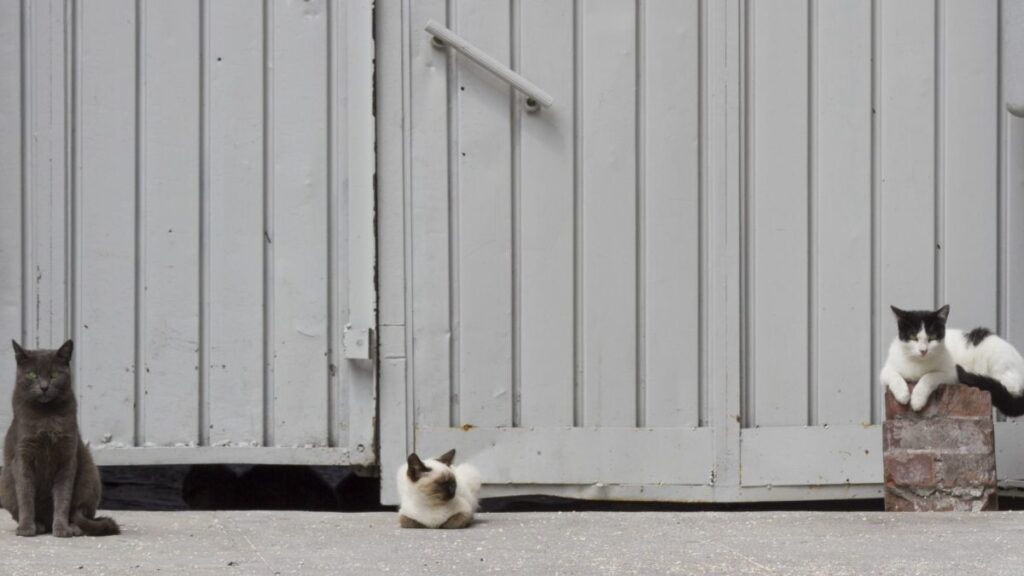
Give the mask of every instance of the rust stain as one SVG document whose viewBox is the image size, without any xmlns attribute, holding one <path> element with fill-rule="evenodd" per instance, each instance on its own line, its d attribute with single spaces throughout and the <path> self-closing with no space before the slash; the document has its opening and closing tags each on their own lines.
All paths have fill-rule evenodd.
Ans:
<svg viewBox="0 0 1024 576">
<path fill-rule="evenodd" d="M 465 424 L 461 426 L 461 428 L 465 433 L 471 430 L 476 427 L 475 426 L 471 424 Z"/>
</svg>

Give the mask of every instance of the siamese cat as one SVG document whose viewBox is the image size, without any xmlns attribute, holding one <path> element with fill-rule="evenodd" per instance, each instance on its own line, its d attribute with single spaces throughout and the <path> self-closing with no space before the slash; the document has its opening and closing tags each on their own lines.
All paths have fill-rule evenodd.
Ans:
<svg viewBox="0 0 1024 576">
<path fill-rule="evenodd" d="M 400 525 L 404 528 L 434 528 L 455 529 L 470 526 L 478 504 L 478 495 L 481 483 L 477 469 L 470 464 L 452 465 L 455 455 L 454 449 L 437 458 L 423 461 L 414 453 L 409 455 L 406 464 L 400 467 L 396 478 L 401 501 L 399 512 Z"/>
<path fill-rule="evenodd" d="M 25 350 L 16 342 L 12 342 L 17 362 L 16 381 L 13 396 L 13 418 L 5 439 L 3 468 L 0 474 L 0 505 L 7 509 L 18 524 L 16 531 L 17 536 L 33 536 L 51 531 L 57 537 L 114 535 L 120 532 L 114 519 L 95 516 L 101 495 L 100 476 L 89 451 L 80 438 L 77 420 L 77 405 L 73 389 L 70 364 L 74 343 L 69 339 L 57 350 Z"/>
<path fill-rule="evenodd" d="M 906 311 L 892 307 L 897 320 L 899 335 L 890 346 L 889 355 L 881 373 L 881 379 L 901 405 L 910 402 L 912 410 L 919 411 L 925 406 L 931 393 L 940 385 L 962 382 L 967 385 L 989 391 L 994 404 L 1002 413 L 1012 416 L 1024 414 L 1024 359 L 1012 345 L 985 328 L 976 328 L 968 332 L 945 328 L 950 308 L 947 304 L 936 311 Z M 908 390 L 907 380 L 918 381 L 912 393 Z"/>
</svg>

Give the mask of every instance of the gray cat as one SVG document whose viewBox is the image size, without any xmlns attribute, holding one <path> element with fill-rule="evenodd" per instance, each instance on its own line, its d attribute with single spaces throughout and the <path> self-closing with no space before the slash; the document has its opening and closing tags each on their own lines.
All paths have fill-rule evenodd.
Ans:
<svg viewBox="0 0 1024 576">
<path fill-rule="evenodd" d="M 95 516 L 101 494 L 100 476 L 89 451 L 80 438 L 77 420 L 77 405 L 72 386 L 70 363 L 74 343 L 69 339 L 57 350 L 25 350 L 16 342 L 12 341 L 17 361 L 17 375 L 12 404 L 14 417 L 5 439 L 3 468 L 0 474 L 0 505 L 7 509 L 18 523 L 16 534 L 20 536 L 32 536 L 50 531 L 57 537 L 114 535 L 120 532 L 114 519 Z"/>
</svg>

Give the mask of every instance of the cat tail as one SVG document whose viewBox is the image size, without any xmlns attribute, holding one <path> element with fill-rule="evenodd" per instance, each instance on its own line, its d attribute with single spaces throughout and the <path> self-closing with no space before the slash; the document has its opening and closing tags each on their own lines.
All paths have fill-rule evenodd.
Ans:
<svg viewBox="0 0 1024 576">
<path fill-rule="evenodd" d="M 991 396 L 993 405 L 1005 416 L 1014 417 L 1024 415 L 1024 396 L 1018 397 L 1012 395 L 1000 381 L 989 377 L 968 372 L 957 364 L 958 379 L 963 384 L 989 392 Z"/>
<path fill-rule="evenodd" d="M 89 518 L 80 510 L 76 510 L 71 521 L 80 528 L 85 535 L 90 536 L 107 536 L 120 534 L 120 530 L 118 524 L 111 517 L 99 517 Z"/>
</svg>

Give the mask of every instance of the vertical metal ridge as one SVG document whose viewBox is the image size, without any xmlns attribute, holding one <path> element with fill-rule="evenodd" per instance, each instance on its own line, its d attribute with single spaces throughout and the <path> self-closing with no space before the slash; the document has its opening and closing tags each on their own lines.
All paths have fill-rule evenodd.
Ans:
<svg viewBox="0 0 1024 576">
<path fill-rule="evenodd" d="M 273 50 L 273 0 L 263 0 L 263 56 L 264 62 L 263 85 L 263 159 L 264 246 L 263 289 L 263 353 L 264 357 L 263 392 L 263 446 L 273 446 L 275 441 L 275 422 L 274 405 L 275 401 L 274 360 L 274 254 L 273 246 L 274 234 L 274 176 L 273 107 L 274 103 L 273 70 L 274 57 Z"/>
<path fill-rule="evenodd" d="M 755 29 L 755 15 L 753 0 L 745 0 L 746 5 L 743 35 L 744 47 L 743 51 L 744 61 L 742 72 L 745 97 L 742 107 L 744 116 L 742 146 L 744 154 L 742 181 L 743 190 L 741 194 L 742 230 L 741 249 L 743 253 L 741 258 L 743 275 L 741 282 L 741 299 L 746 308 L 741 317 L 741 344 L 745 349 L 745 353 L 741 354 L 741 373 L 745 380 L 741 388 L 741 405 L 743 409 L 743 420 L 746 427 L 756 427 L 756 390 L 754 374 L 756 359 L 756 350 L 754 334 L 755 320 L 755 275 L 754 271 L 755 249 L 755 226 L 754 213 L 756 208 L 752 175 L 756 166 L 753 142 L 755 129 L 755 87 L 753 82 L 756 50 L 754 45 Z"/>
<path fill-rule="evenodd" d="M 1008 338 L 1008 296 L 1009 292 L 1007 271 L 1008 241 L 1008 192 L 1007 171 L 1009 164 L 1007 159 L 1008 147 L 1007 113 L 1004 106 L 1003 87 L 1004 60 L 1003 55 L 1003 0 L 997 0 L 997 78 L 996 101 L 998 151 L 996 160 L 997 180 L 997 204 L 996 208 L 997 242 L 997 282 L 996 287 L 997 325 L 996 332 Z"/>
<path fill-rule="evenodd" d="M 945 303 L 945 185 L 944 163 L 945 143 L 945 58 L 943 37 L 945 16 L 945 0 L 936 0 L 934 19 L 934 112 L 934 164 L 933 168 L 934 186 L 933 190 L 935 206 L 934 215 L 934 298 L 933 306 L 937 308 Z"/>
<path fill-rule="evenodd" d="M 520 98 L 515 90 L 509 89 L 510 116 L 511 122 L 511 181 L 512 195 L 511 218 L 511 257 L 512 322 L 511 349 L 512 359 L 512 427 L 519 427 L 521 423 L 521 385 L 522 363 L 521 351 L 522 323 L 521 279 L 522 261 L 521 230 L 520 232 L 522 195 L 521 156 L 522 109 L 519 104 Z M 512 70 L 520 72 L 521 62 L 521 0 L 510 0 L 510 62 Z"/>
<path fill-rule="evenodd" d="M 32 92 L 30 87 L 29 74 L 32 69 L 31 32 L 31 0 L 21 0 L 20 9 L 20 67 L 19 71 L 20 91 L 20 119 L 21 207 L 21 318 L 20 341 L 27 346 L 38 347 L 38 342 L 33 343 L 29 341 L 32 322 L 31 314 L 32 272 L 32 240 L 31 171 L 32 155 L 31 136 Z"/>
<path fill-rule="evenodd" d="M 459 217 L 459 163 L 461 143 L 458 120 L 461 100 L 459 85 L 459 70 L 457 64 L 458 55 L 452 50 L 445 49 L 447 60 L 447 117 L 448 139 L 446 143 L 448 163 L 448 179 L 449 285 L 449 388 L 449 421 L 452 428 L 461 424 L 460 404 L 461 398 L 460 348 L 461 336 L 460 313 L 461 289 L 459 251 L 461 247 Z M 457 6 L 456 0 L 446 0 L 446 24 L 451 30 L 458 31 Z"/>
<path fill-rule="evenodd" d="M 67 163 L 65 172 L 66 182 L 66 220 L 67 229 L 65 253 L 65 281 L 68 287 L 66 293 L 68 310 L 66 331 L 69 338 L 78 340 L 78 245 L 78 195 L 79 191 L 78 160 L 80 147 L 78 107 L 79 95 L 78 83 L 79 55 L 78 5 L 76 0 L 65 0 L 65 26 L 67 30 L 65 50 L 66 81 L 65 98 L 66 106 L 65 117 L 66 157 Z M 73 365 L 78 366 L 78 353 L 72 357 Z"/>
<path fill-rule="evenodd" d="M 340 254 L 338 247 L 339 235 L 337 230 L 338 220 L 336 213 L 339 204 L 338 199 L 339 188 L 336 184 L 335 156 L 337 148 L 337 134 L 336 125 L 337 111 L 335 103 L 337 75 L 334 69 L 334 58 L 336 50 L 337 35 L 335 31 L 336 8 L 333 2 L 327 1 L 326 6 L 326 70 L 327 106 L 326 115 L 327 129 L 326 156 L 328 160 L 326 166 L 327 202 L 327 336 L 327 418 L 327 445 L 333 447 L 337 445 L 336 425 L 337 421 L 337 384 L 339 377 L 338 347 L 339 343 L 336 333 L 338 329 L 338 299 L 336 293 L 338 285 L 338 267 L 336 261 Z"/>
<path fill-rule="evenodd" d="M 997 143 L 996 166 L 997 184 L 996 209 L 996 332 L 1008 339 L 1009 321 L 1008 298 L 1009 290 L 1007 268 L 1009 214 L 1006 209 L 1008 205 L 1008 141 L 1008 132 L 1006 123 L 1009 119 L 1003 97 L 1003 4 L 1002 0 L 997 0 L 996 60 L 997 73 L 996 82 L 996 133 Z M 1012 419 L 994 410 L 996 422 L 1004 422 Z"/>
<path fill-rule="evenodd" d="M 818 11 L 817 0 L 808 0 L 808 65 L 807 170 L 808 268 L 808 353 L 807 380 L 808 392 L 807 423 L 812 426 L 817 425 L 819 416 L 818 401 L 819 394 L 818 387 L 819 321 L 818 308 L 819 304 L 818 283 L 818 220 L 817 216 L 818 200 L 818 132 L 817 128 L 818 96 L 818 60 L 817 55 L 818 29 Z"/>
<path fill-rule="evenodd" d="M 635 343 L 636 365 L 636 427 L 642 427 L 646 425 L 646 305 L 646 244 L 645 231 L 646 185 L 645 173 L 646 151 L 645 139 L 646 135 L 646 52 L 645 48 L 646 6 L 645 0 L 636 0 L 635 29 L 635 118 L 635 228 L 635 257 L 636 339 Z"/>
<path fill-rule="evenodd" d="M 406 442 L 405 451 L 411 451 L 415 448 L 416 402 L 415 390 L 416 376 L 415 368 L 416 360 L 414 333 L 415 327 L 414 304 L 411 289 L 414 285 L 414 274 L 412 241 L 414 229 L 414 220 L 412 216 L 412 130 L 401 129 L 402 154 L 403 240 L 403 270 L 404 274 L 403 299 L 405 324 L 404 343 L 406 369 L 404 374 L 405 398 L 405 406 L 404 437 Z M 410 18 L 411 0 L 402 0 L 400 30 L 401 54 L 401 102 L 403 127 L 410 126 L 413 120 L 411 104 L 412 96 L 411 63 L 413 59 L 412 52 Z"/>
<path fill-rule="evenodd" d="M 881 84 L 880 61 L 882 56 L 881 47 L 881 20 L 879 10 L 879 0 L 871 0 L 871 113 L 871 161 L 870 165 L 871 191 L 871 224 L 870 228 L 871 250 L 871 325 L 870 352 L 873 378 L 870 388 L 871 410 L 871 422 L 875 424 L 880 422 L 882 396 L 879 381 L 873 376 L 880 370 L 882 337 L 882 293 L 881 246 L 882 241 L 881 180 L 881 168 L 880 164 L 882 143 L 881 134 Z"/>
<path fill-rule="evenodd" d="M 406 359 L 406 372 L 402 381 L 406 389 L 406 418 L 402 426 L 407 452 L 416 448 L 416 351 L 415 340 L 416 318 L 414 312 L 412 288 L 415 284 L 415 271 L 413 267 L 413 235 L 415 223 L 413 219 L 413 139 L 412 130 L 401 129 L 401 155 L 402 229 L 404 233 L 402 240 L 402 260 L 404 277 L 402 290 L 406 330 L 404 348 Z M 411 71 L 413 58 L 412 33 L 410 22 L 411 0 L 402 0 L 400 29 L 401 55 L 401 118 L 403 126 L 411 126 L 413 121 L 413 84 Z"/>
<path fill-rule="evenodd" d="M 63 132 L 64 164 L 63 184 L 64 202 L 64 257 L 63 268 L 65 287 L 63 306 L 65 310 L 65 324 L 63 328 L 65 338 L 73 338 L 74 323 L 73 312 L 73 256 L 74 242 L 72 237 L 73 231 L 72 186 L 73 182 L 74 158 L 74 75 L 75 58 L 74 46 L 75 32 L 73 0 L 63 0 L 63 67 L 63 110 L 64 128 Z"/>
<path fill-rule="evenodd" d="M 698 328 L 697 333 L 698 357 L 698 426 L 705 426 L 708 422 L 708 348 L 710 341 L 707 335 L 708 322 L 707 316 L 708 246 L 707 235 L 708 231 L 707 172 L 706 168 L 707 158 L 706 134 L 707 110 L 707 49 L 705 45 L 707 37 L 706 9 L 705 0 L 697 0 L 698 38 L 697 42 L 698 78 L 697 92 L 698 128 L 697 148 L 698 160 L 697 171 L 698 190 L 697 199 L 698 225 L 698 299 Z"/>
<path fill-rule="evenodd" d="M 146 161 L 145 90 L 146 73 L 145 66 L 145 36 L 146 0 L 135 0 L 135 183 L 134 269 L 135 292 L 134 323 L 134 444 L 139 447 L 145 443 L 145 338 L 145 291 L 146 287 L 145 220 L 146 215 L 144 190 Z"/>
<path fill-rule="evenodd" d="M 574 267 L 573 290 L 575 303 L 573 328 L 574 328 L 574 406 L 573 420 L 574 426 L 581 427 L 585 424 L 585 381 L 584 360 L 585 352 L 583 342 L 584 327 L 583 290 L 583 271 L 584 236 L 583 231 L 582 204 L 584 189 L 583 173 L 582 142 L 584 132 L 582 103 L 583 99 L 583 26 L 581 10 L 581 0 L 573 0 L 574 65 L 574 82 L 573 92 L 574 106 L 574 136 L 573 140 L 574 172 L 573 205 L 575 242 L 574 243 Z"/>
<path fill-rule="evenodd" d="M 71 164 L 68 208 L 70 212 L 70 229 L 68 234 L 71 244 L 68 253 L 70 260 L 70 267 L 68 293 L 71 299 L 68 314 L 68 318 L 71 326 L 69 337 L 75 340 L 78 349 L 73 355 L 74 372 L 76 376 L 81 373 L 78 369 L 82 364 L 84 348 L 80 343 L 81 310 L 81 235 L 82 231 L 81 220 L 81 126 L 82 122 L 80 76 L 82 52 L 80 44 L 82 40 L 81 12 L 84 8 L 78 0 L 70 0 L 72 16 L 72 28 L 71 91 L 72 131 Z M 80 427 L 84 424 L 89 415 L 83 414 L 80 418 Z"/>
<path fill-rule="evenodd" d="M 210 183 L 209 165 L 210 139 L 209 97 L 210 75 L 208 58 L 209 42 L 209 0 L 199 0 L 199 140 L 198 144 L 199 182 L 199 304 L 199 349 L 198 353 L 199 367 L 198 392 L 198 441 L 200 446 L 208 446 L 210 442 L 209 399 L 210 375 Z"/>
</svg>

